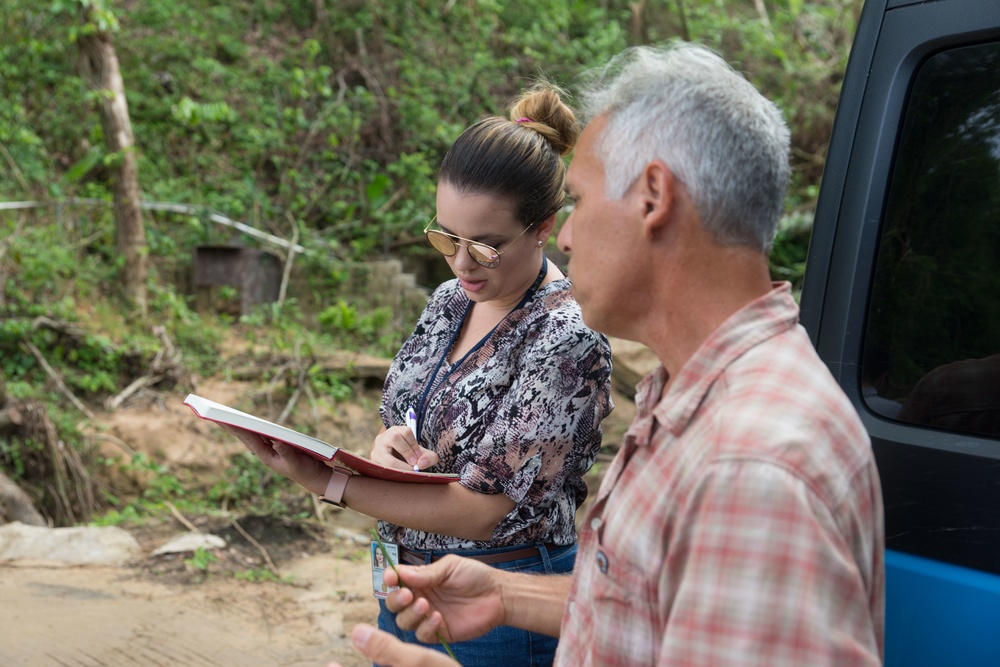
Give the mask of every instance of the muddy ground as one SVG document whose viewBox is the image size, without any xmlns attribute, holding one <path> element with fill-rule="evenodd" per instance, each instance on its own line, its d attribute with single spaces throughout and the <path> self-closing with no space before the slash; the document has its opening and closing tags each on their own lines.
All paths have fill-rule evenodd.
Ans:
<svg viewBox="0 0 1000 667">
<path fill-rule="evenodd" d="M 248 515 L 231 506 L 215 516 L 186 516 L 180 510 L 153 522 L 125 526 L 141 545 L 143 556 L 124 567 L 68 567 L 50 563 L 0 563 L 0 666 L 112 667 L 121 665 L 242 667 L 257 666 L 316 667 L 335 659 L 349 667 L 368 665 L 349 645 L 349 632 L 356 622 L 374 622 L 377 613 L 368 561 L 367 534 L 374 521 L 366 516 L 316 503 L 313 516 L 303 520 Z M 145 393 L 116 411 L 97 414 L 90 431 L 112 457 L 131 450 L 167 465 L 179 478 L 218 475 L 241 445 L 212 424 L 198 420 L 182 402 L 184 394 Z M 339 406 L 337 414 L 321 415 L 323 439 L 365 454 L 380 425 L 377 415 L 378 389 L 370 387 Z M 212 550 L 213 562 L 198 562 L 192 553 L 152 555 L 153 551 L 179 535 L 193 530 L 224 537 L 227 547 Z M 235 402 L 255 389 L 248 383 L 215 378 L 196 381 L 195 392 L 222 402 Z M 629 397 L 615 393 L 616 410 L 605 422 L 605 442 L 616 444 L 635 412 Z M 587 481 L 595 489 L 611 455 L 609 451 Z M 636 355 L 638 366 L 649 365 L 648 357 L 622 344 L 622 353 Z"/>
</svg>

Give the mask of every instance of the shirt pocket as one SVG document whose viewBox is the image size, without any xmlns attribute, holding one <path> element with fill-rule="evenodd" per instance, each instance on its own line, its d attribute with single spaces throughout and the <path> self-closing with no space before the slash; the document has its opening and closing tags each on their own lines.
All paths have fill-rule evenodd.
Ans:
<svg viewBox="0 0 1000 667">
<path fill-rule="evenodd" d="M 594 664 L 650 664 L 654 660 L 659 642 L 658 634 L 655 630 L 654 593 L 654 583 L 658 579 L 602 545 L 598 545 L 593 562 L 589 565 L 594 568 L 592 583 L 595 644 L 598 661 Z"/>
</svg>

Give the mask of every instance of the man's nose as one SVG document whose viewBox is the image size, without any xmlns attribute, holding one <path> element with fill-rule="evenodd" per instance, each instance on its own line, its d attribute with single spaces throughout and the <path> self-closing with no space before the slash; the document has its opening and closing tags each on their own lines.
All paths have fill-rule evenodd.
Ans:
<svg viewBox="0 0 1000 667">
<path fill-rule="evenodd" d="M 567 255 L 571 254 L 572 235 L 571 230 L 571 221 L 573 217 L 572 212 L 569 217 L 564 222 L 559 232 L 557 239 L 557 246 L 561 252 Z"/>
</svg>

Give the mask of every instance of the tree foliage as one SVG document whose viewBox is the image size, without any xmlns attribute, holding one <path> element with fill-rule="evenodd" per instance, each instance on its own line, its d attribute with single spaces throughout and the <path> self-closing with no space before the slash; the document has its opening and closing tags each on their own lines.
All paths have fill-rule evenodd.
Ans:
<svg viewBox="0 0 1000 667">
<path fill-rule="evenodd" d="M 444 151 L 461 129 L 484 113 L 496 112 L 527 82 L 541 74 L 571 87 L 578 73 L 631 44 L 687 37 L 720 50 L 783 108 L 793 128 L 797 176 L 789 207 L 809 207 L 814 197 L 857 10 L 848 0 L 664 0 L 587 2 L 579 0 L 413 2 L 409 0 L 297 0 L 230 3 L 190 0 L 133 2 L 105 0 L 7 0 L 0 26 L 9 37 L 0 49 L 5 110 L 0 111 L 0 142 L 11 155 L 1 166 L 0 195 L 14 199 L 26 193 L 107 195 L 106 156 L 100 150 L 101 129 L 94 104 L 80 112 L 91 95 L 75 75 L 70 44 L 78 29 L 61 10 L 85 3 L 114 28 L 139 148 L 141 186 L 148 198 L 201 204 L 288 236 L 288 212 L 309 238 L 343 257 L 362 257 L 415 234 L 433 209 L 434 173 Z"/>
</svg>

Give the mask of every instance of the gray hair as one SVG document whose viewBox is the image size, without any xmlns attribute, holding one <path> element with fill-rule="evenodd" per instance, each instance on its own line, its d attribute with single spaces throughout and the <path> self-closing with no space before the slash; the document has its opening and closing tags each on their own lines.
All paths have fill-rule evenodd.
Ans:
<svg viewBox="0 0 1000 667">
<path fill-rule="evenodd" d="M 769 254 L 790 179 L 789 151 L 790 133 L 779 109 L 719 56 L 703 46 L 678 42 L 664 48 L 634 47 L 623 52 L 602 69 L 592 73 L 580 97 L 585 117 L 605 116 L 608 122 L 596 146 L 605 168 L 607 197 L 620 199 L 650 161 L 661 159 L 688 189 L 706 230 L 721 244 L 752 247 Z"/>
</svg>

